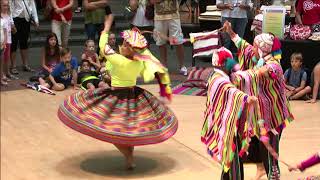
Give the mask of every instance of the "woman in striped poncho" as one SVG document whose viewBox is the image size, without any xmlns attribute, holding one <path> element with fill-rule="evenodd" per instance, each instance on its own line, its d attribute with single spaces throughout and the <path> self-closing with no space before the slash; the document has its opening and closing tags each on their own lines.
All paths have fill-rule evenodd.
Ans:
<svg viewBox="0 0 320 180">
<path fill-rule="evenodd" d="M 250 95 L 256 95 L 258 98 L 261 113 L 261 117 L 264 121 L 264 125 L 270 138 L 270 143 L 275 150 L 279 151 L 279 146 L 280 134 L 287 123 L 293 120 L 293 116 L 291 112 L 288 100 L 286 98 L 284 89 L 285 85 L 283 75 L 283 71 L 280 64 L 281 54 L 281 45 L 279 40 L 274 35 L 267 33 L 263 33 L 255 37 L 253 46 L 233 32 L 230 23 L 226 22 L 223 27 L 230 36 L 238 49 L 238 59 L 241 70 L 256 69 L 263 67 L 268 67 L 270 70 L 269 77 L 263 77 L 256 79 L 251 79 L 251 81 L 247 81 L 240 76 L 234 78 L 233 83 L 241 90 Z M 269 179 L 280 179 L 280 171 L 277 160 L 273 158 L 259 141 L 252 141 L 249 151 L 249 154 L 255 156 L 255 162 L 262 162 Z M 257 120 L 258 117 L 254 115 L 253 118 Z M 257 179 L 259 179 L 260 174 L 257 173 Z"/>
</svg>

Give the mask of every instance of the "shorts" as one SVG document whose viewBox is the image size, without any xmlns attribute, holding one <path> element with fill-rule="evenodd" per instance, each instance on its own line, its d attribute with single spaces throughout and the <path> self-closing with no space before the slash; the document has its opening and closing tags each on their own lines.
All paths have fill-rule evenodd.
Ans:
<svg viewBox="0 0 320 180">
<path fill-rule="evenodd" d="M 17 29 L 17 32 L 14 34 L 12 34 L 12 41 L 11 48 L 11 52 L 16 52 L 19 44 L 19 48 L 23 50 L 24 49 L 28 49 L 28 41 L 30 34 L 30 24 L 25 18 L 21 18 L 17 17 L 13 19 L 14 21 L 14 23 Z"/>
<path fill-rule="evenodd" d="M 171 19 L 169 20 L 155 20 L 154 23 L 154 30 L 159 32 L 163 34 L 163 35 L 167 35 L 169 31 L 169 37 L 174 37 L 178 39 L 183 39 L 183 34 L 182 32 L 180 19 Z M 167 43 L 167 40 L 164 39 L 154 35 L 154 40 L 156 41 L 156 45 L 159 46 L 161 46 Z M 181 41 L 178 45 L 183 43 L 183 41 Z"/>
<path fill-rule="evenodd" d="M 81 86 L 86 89 L 87 89 L 87 84 L 90 83 L 94 85 L 96 89 L 97 88 L 99 87 L 100 80 L 98 79 L 89 79 L 91 80 L 87 80 L 81 83 Z"/>
</svg>

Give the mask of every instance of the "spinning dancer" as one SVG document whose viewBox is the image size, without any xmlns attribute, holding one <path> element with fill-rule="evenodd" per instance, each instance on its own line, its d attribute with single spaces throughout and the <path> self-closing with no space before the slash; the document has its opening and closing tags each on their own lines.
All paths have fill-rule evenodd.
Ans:
<svg viewBox="0 0 320 180">
<path fill-rule="evenodd" d="M 178 127 L 178 123 L 177 119 L 171 110 L 161 101 L 149 92 L 141 88 L 136 86 L 136 78 L 141 75 L 145 81 L 150 81 L 156 77 L 160 85 L 160 95 L 170 101 L 171 95 L 170 81 L 167 70 L 151 53 L 147 48 L 147 41 L 138 30 L 127 30 L 122 32 L 121 36 L 124 40 L 120 50 L 121 54 L 117 54 L 108 44 L 108 34 L 113 20 L 112 16 L 108 15 L 105 21 L 105 26 L 100 39 L 99 45 L 103 55 L 107 61 L 106 68 L 109 72 L 111 76 L 111 89 L 102 88 L 94 90 L 89 90 L 85 92 L 79 92 L 68 97 L 60 107 L 58 112 L 58 116 L 62 122 L 71 128 L 79 132 L 95 138 L 104 141 L 114 144 L 118 149 L 126 158 L 126 169 L 134 169 L 133 156 L 134 146 L 153 144 L 162 142 L 174 135 Z"/>
</svg>

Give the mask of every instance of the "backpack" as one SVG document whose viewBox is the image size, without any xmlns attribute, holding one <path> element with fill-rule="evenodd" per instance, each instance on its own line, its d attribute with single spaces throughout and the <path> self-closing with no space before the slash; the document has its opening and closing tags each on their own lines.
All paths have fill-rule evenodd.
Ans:
<svg viewBox="0 0 320 180">
<path fill-rule="evenodd" d="M 305 71 L 307 75 L 306 86 L 309 86 L 311 81 L 311 71 L 309 69 L 302 67 L 301 72 L 300 70 L 299 80 L 301 84 L 302 77 L 304 73 Z M 287 77 L 286 81 L 287 79 L 287 82 L 289 82 L 292 70 L 292 68 L 289 68 Z"/>
</svg>

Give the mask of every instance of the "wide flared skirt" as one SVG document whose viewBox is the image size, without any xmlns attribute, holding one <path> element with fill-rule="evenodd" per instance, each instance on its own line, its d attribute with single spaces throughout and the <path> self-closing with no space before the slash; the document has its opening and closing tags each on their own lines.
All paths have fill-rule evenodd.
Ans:
<svg viewBox="0 0 320 180">
<path fill-rule="evenodd" d="M 109 143 L 133 146 L 152 144 L 163 142 L 174 135 L 178 127 L 178 122 L 173 112 L 164 104 L 148 91 L 138 87 L 129 88 L 113 90 L 109 89 L 99 89 L 80 92 L 74 94 L 65 99 L 63 103 L 59 106 L 58 115 L 59 119 L 67 126 L 81 133 Z"/>
</svg>

